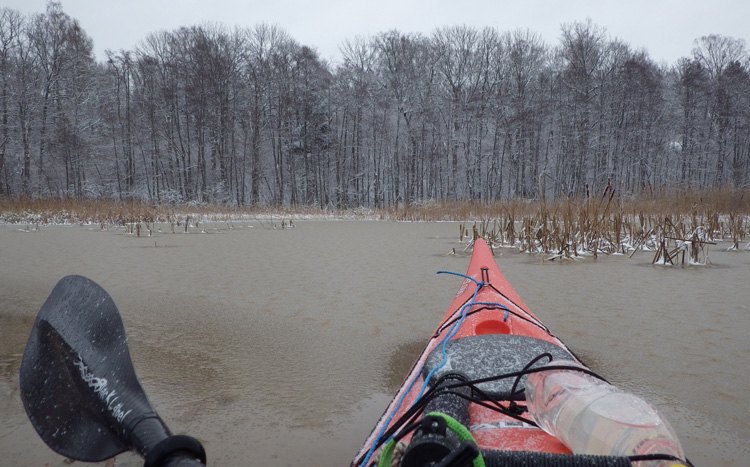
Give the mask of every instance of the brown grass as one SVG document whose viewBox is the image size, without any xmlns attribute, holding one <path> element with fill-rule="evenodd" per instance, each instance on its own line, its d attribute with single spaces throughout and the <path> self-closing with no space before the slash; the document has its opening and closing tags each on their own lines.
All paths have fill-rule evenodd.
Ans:
<svg viewBox="0 0 750 467">
<path fill-rule="evenodd" d="M 621 210 L 625 212 L 635 212 L 645 216 L 678 215 L 689 215 L 695 212 L 714 212 L 724 214 L 734 212 L 743 215 L 750 215 L 750 190 L 735 191 L 731 190 L 710 190 L 700 191 L 675 189 L 654 195 L 646 194 L 635 196 L 621 197 L 608 187 L 601 195 L 589 198 L 546 201 L 538 200 L 514 200 L 499 202 L 458 201 L 446 203 L 426 202 L 414 205 L 386 209 L 379 211 L 383 218 L 408 221 L 453 221 L 490 219 L 508 216 L 518 219 L 545 211 L 549 213 L 559 213 L 570 210 L 578 212 L 582 209 L 589 213 Z"/>
<path fill-rule="evenodd" d="M 470 221 L 460 226 L 459 239 L 484 237 L 494 246 L 512 246 L 526 252 L 569 258 L 584 254 L 632 253 L 645 249 L 657 251 L 654 261 L 666 260 L 672 263 L 680 252 L 689 252 L 691 258 L 698 258 L 698 251 L 711 241 L 729 239 L 737 250 L 750 233 L 750 191 L 717 190 L 697 192 L 689 190 L 677 190 L 646 196 L 620 197 L 609 185 L 601 195 L 589 198 L 547 201 L 541 200 L 515 200 L 489 203 L 466 201 L 443 203 L 428 202 L 396 208 L 373 210 L 324 211 L 314 208 L 276 209 L 271 207 L 239 209 L 225 206 L 203 205 L 156 206 L 140 201 L 122 201 L 79 199 L 58 199 L 0 198 L 0 222 L 33 225 L 84 223 L 100 225 L 102 229 L 112 226 L 124 226 L 134 235 L 150 235 L 156 222 L 169 224 L 171 232 L 197 228 L 202 223 L 247 218 L 281 218 L 281 227 L 294 227 L 290 219 L 308 217 L 333 218 L 369 218 L 404 221 Z"/>
<path fill-rule="evenodd" d="M 254 208 L 238 209 L 226 206 L 201 204 L 191 205 L 154 205 L 135 200 L 118 201 L 107 200 L 50 198 L 0 198 L 0 223 L 27 224 L 45 225 L 50 224 L 73 224 L 77 223 L 98 224 L 103 226 L 132 226 L 135 232 L 139 228 L 136 224 L 144 224 L 141 228 L 147 229 L 155 222 L 172 224 L 172 231 L 177 227 L 182 229 L 187 225 L 197 226 L 201 222 L 231 221 L 243 217 L 273 217 L 284 216 L 288 218 L 319 213 L 312 209 L 280 210 L 269 208 Z M 282 219 L 282 223 L 287 227 L 289 220 Z"/>
<path fill-rule="evenodd" d="M 545 255 L 549 258 L 574 258 L 584 254 L 596 257 L 600 254 L 629 253 L 645 250 L 656 252 L 653 261 L 665 264 L 706 263 L 705 247 L 719 240 L 731 240 L 733 249 L 740 249 L 745 237 L 750 236 L 750 197 L 746 191 L 717 190 L 700 192 L 676 190 L 653 196 L 618 197 L 609 185 L 600 196 L 587 198 L 546 201 L 527 201 L 517 200 L 506 203 L 477 203 L 465 202 L 412 206 L 390 211 L 387 216 L 394 219 L 411 221 L 476 219 L 472 224 L 460 224 L 458 239 L 484 237 L 494 246 L 516 247 L 525 252 Z"/>
<path fill-rule="evenodd" d="M 52 223 L 57 218 L 75 222 L 108 222 L 115 223 L 134 218 L 164 222 L 175 216 L 199 215 L 208 220 L 222 221 L 242 216 L 262 216 L 282 215 L 288 217 L 312 216 L 343 217 L 372 217 L 387 220 L 420 221 L 457 221 L 499 219 L 503 218 L 519 220 L 529 216 L 541 216 L 543 220 L 555 216 L 578 216 L 580 221 L 598 225 L 597 216 L 615 212 L 632 213 L 644 218 L 652 217 L 690 215 L 750 215 L 750 191 L 714 190 L 701 191 L 685 190 L 674 190 L 658 194 L 627 197 L 617 196 L 609 187 L 599 196 L 589 198 L 547 201 L 518 199 L 500 202 L 459 201 L 443 203 L 429 202 L 375 210 L 362 209 L 335 211 L 323 211 L 313 207 L 281 208 L 268 207 L 236 208 L 227 206 L 203 204 L 187 205 L 154 205 L 135 200 L 124 201 L 62 198 L 16 198 L 0 197 L 0 221 L 11 222 L 15 219 L 25 222 L 32 218 L 41 223 Z"/>
</svg>

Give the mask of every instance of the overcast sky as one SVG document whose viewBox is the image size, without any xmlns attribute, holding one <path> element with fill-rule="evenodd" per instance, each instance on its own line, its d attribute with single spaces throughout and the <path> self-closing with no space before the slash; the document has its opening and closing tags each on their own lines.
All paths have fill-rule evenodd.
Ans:
<svg viewBox="0 0 750 467">
<path fill-rule="evenodd" d="M 681 57 L 691 56 L 694 39 L 710 34 L 721 34 L 750 41 L 750 0 L 423 0 L 117 0 L 62 0 L 63 10 L 78 21 L 94 42 L 97 60 L 104 60 L 104 50 L 131 50 L 151 32 L 212 22 L 230 26 L 250 27 L 262 22 L 278 25 L 300 43 L 317 49 L 322 58 L 337 62 L 339 58 L 338 47 L 343 40 L 372 35 L 392 29 L 408 32 L 421 32 L 428 35 L 440 26 L 467 25 L 479 28 L 490 26 L 502 32 L 520 28 L 527 28 L 539 34 L 550 46 L 559 44 L 561 24 L 590 18 L 597 25 L 605 28 L 610 36 L 620 38 L 636 49 L 644 48 L 655 61 L 673 64 Z M 0 6 L 12 8 L 25 14 L 45 12 L 47 0 L 1 0 Z"/>
</svg>

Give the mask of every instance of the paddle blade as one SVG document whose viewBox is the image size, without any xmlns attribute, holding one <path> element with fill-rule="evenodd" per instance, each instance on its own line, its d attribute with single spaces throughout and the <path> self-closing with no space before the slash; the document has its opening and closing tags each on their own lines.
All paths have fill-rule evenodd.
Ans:
<svg viewBox="0 0 750 467">
<path fill-rule="evenodd" d="M 123 323 L 114 302 L 104 289 L 89 279 L 79 276 L 66 276 L 57 284 L 38 314 L 25 350 L 20 371 L 21 395 L 25 409 L 35 429 L 48 446 L 61 455 L 77 460 L 94 462 L 105 460 L 131 448 L 129 439 L 134 425 L 145 417 L 155 415 L 136 377 L 129 353 Z"/>
</svg>

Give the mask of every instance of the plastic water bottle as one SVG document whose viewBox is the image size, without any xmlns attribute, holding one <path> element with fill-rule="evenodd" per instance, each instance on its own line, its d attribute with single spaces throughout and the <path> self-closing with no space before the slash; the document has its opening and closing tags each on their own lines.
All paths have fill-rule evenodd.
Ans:
<svg viewBox="0 0 750 467">
<path fill-rule="evenodd" d="M 573 452 L 579 454 L 612 455 L 625 456 L 651 454 L 666 454 L 684 459 L 683 450 L 672 428 L 658 411 L 641 398 L 621 390 L 599 379 L 585 373 L 573 370 L 550 370 L 529 374 L 525 389 L 528 410 L 533 420 L 546 432 L 557 438 Z M 681 465 L 678 461 L 643 461 L 635 464 L 640 467 L 661 467 Z M 586 367 L 570 360 L 554 360 L 549 365 L 574 366 L 585 369 Z"/>
</svg>

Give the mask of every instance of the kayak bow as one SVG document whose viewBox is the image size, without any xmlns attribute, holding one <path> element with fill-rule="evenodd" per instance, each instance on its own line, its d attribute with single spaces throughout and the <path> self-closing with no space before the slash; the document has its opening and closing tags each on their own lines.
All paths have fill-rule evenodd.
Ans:
<svg viewBox="0 0 750 467">
<path fill-rule="evenodd" d="M 468 270 L 456 296 L 399 389 L 352 462 L 352 467 L 389 465 L 394 450 L 401 451 L 401 466 L 452 465 L 485 465 L 482 456 L 491 465 L 630 465 L 634 459 L 622 456 L 573 455 L 563 443 L 537 426 L 526 413 L 525 382 L 528 374 L 554 360 L 566 360 L 575 365 L 583 365 L 567 347 L 530 311 L 499 270 L 490 247 L 482 238 L 476 240 Z M 584 365 L 583 372 L 591 372 Z"/>
</svg>

